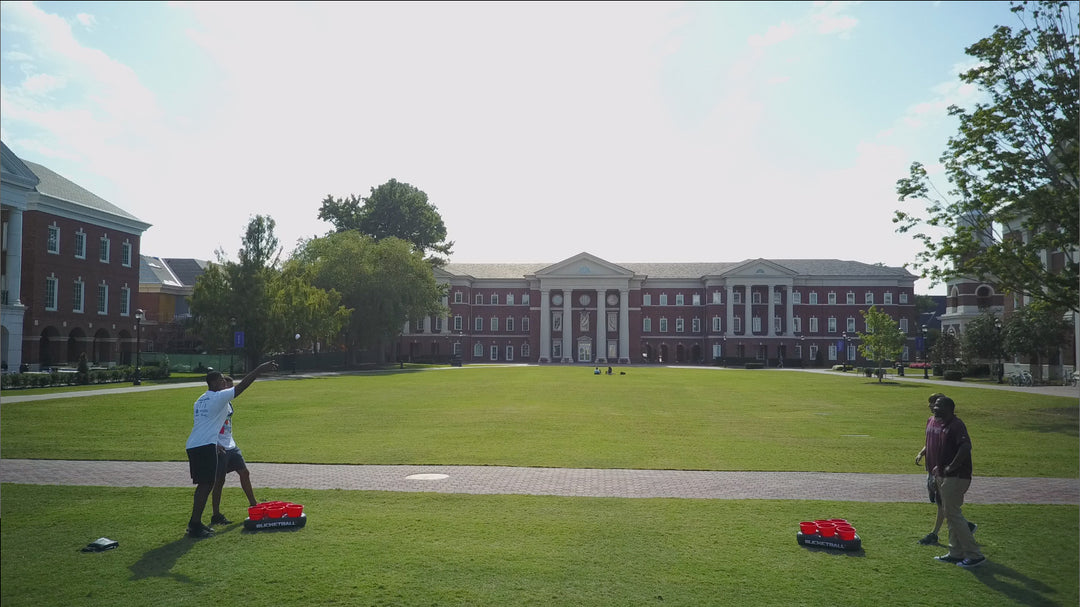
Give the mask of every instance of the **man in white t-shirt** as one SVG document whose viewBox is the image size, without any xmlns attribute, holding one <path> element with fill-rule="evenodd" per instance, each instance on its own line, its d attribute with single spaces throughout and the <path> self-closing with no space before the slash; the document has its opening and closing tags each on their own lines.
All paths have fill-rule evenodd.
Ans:
<svg viewBox="0 0 1080 607">
<path fill-rule="evenodd" d="M 186 533 L 192 538 L 203 538 L 213 534 L 213 529 L 201 523 L 201 516 L 216 481 L 218 456 L 217 451 L 219 434 L 231 410 L 230 403 L 252 384 L 259 375 L 267 371 L 275 371 L 279 367 L 275 361 L 269 361 L 260 365 L 245 377 L 233 388 L 227 388 L 223 375 L 215 370 L 208 373 L 206 379 L 209 389 L 195 401 L 193 408 L 193 427 L 186 444 L 189 466 L 192 482 L 196 485 L 192 512 Z"/>
<path fill-rule="evenodd" d="M 233 438 L 233 431 L 232 418 L 233 410 L 230 402 L 228 416 L 218 435 L 218 451 L 217 478 L 212 493 L 211 501 L 213 512 L 210 523 L 214 525 L 228 525 L 233 523 L 220 511 L 221 497 L 228 472 L 237 472 L 241 486 L 249 502 L 249 506 L 254 506 L 258 503 L 254 495 L 250 479 L 250 474 L 243 456 L 242 452 Z M 225 375 L 226 388 L 233 388 L 233 378 Z"/>
</svg>

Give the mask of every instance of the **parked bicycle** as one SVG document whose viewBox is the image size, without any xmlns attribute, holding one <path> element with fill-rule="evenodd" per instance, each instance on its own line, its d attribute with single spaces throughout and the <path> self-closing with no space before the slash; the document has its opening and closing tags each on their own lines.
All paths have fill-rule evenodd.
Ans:
<svg viewBox="0 0 1080 607">
<path fill-rule="evenodd" d="M 1010 385 L 1017 386 L 1028 387 L 1033 385 L 1033 379 L 1029 371 L 1021 371 L 1016 373 L 1010 374 L 1009 379 Z"/>
</svg>

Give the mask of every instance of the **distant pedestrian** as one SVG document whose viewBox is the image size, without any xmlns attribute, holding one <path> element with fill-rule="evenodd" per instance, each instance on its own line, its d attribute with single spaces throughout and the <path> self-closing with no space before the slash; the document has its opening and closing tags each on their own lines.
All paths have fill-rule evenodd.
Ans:
<svg viewBox="0 0 1080 607">
<path fill-rule="evenodd" d="M 972 460 L 972 445 L 965 423 L 955 415 L 955 402 L 947 396 L 942 396 L 934 400 L 932 407 L 936 423 L 928 423 L 926 430 L 926 450 L 927 466 L 935 479 L 937 490 L 937 498 L 941 503 L 949 529 L 949 553 L 934 558 L 941 562 L 953 563 L 965 568 L 972 568 L 984 564 L 986 560 L 974 539 L 972 531 L 962 513 L 964 497 L 971 483 L 973 467 Z"/>
</svg>

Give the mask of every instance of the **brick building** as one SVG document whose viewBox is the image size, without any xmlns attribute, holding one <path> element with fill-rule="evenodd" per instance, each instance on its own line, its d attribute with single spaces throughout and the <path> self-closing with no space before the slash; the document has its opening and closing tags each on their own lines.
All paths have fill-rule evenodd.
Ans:
<svg viewBox="0 0 1080 607">
<path fill-rule="evenodd" d="M 2 249 L 3 361 L 12 371 L 24 364 L 33 370 L 75 364 L 84 351 L 89 361 L 98 365 L 132 364 L 138 330 L 135 305 L 139 287 L 139 255 L 141 235 L 150 225 L 43 166 L 20 159 L 2 143 Z"/>
<path fill-rule="evenodd" d="M 445 360 L 453 354 L 468 362 L 519 362 L 603 364 L 749 362 L 796 365 L 861 364 L 855 333 L 866 329 L 861 312 L 873 305 L 891 315 L 910 338 L 901 358 L 911 360 L 918 332 L 914 290 L 915 276 L 904 269 L 840 260 L 752 260 L 728 263 L 612 263 L 585 252 L 554 264 L 449 264 L 436 271 L 436 280 L 448 286 L 447 315 L 408 323 L 389 355 L 402 360 Z"/>
</svg>

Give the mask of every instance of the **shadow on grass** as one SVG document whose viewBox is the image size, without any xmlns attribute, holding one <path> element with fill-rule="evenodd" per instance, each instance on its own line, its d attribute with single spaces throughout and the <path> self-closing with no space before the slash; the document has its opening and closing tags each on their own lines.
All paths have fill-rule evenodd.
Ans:
<svg viewBox="0 0 1080 607">
<path fill-rule="evenodd" d="M 1035 422 L 1028 425 L 1028 429 L 1042 433 L 1059 433 L 1074 437 L 1080 436 L 1080 408 L 1073 407 L 1062 407 L 1038 409 L 1032 412 L 1039 416 Z M 1045 419 L 1050 416 L 1055 419 Z"/>
<path fill-rule="evenodd" d="M 977 579 L 989 588 L 1001 594 L 1017 604 L 1032 606 L 1056 606 L 1064 603 L 1049 597 L 1057 594 L 1056 590 L 1044 583 L 1029 577 L 1013 569 L 1001 564 L 988 561 L 985 565 L 970 570 Z"/>
<path fill-rule="evenodd" d="M 140 559 L 129 567 L 132 573 L 131 581 L 154 577 L 166 578 L 185 583 L 193 582 L 188 576 L 172 573 L 172 569 L 180 558 L 187 554 L 196 543 L 202 541 L 213 541 L 213 537 L 202 539 L 191 538 L 186 535 L 179 539 L 144 553 Z M 231 530 L 226 530 L 215 535 L 221 535 Z"/>
<path fill-rule="evenodd" d="M 866 554 L 864 549 L 860 548 L 857 550 L 842 550 L 838 549 L 816 546 L 801 545 L 802 548 L 807 551 L 814 552 L 818 552 L 830 554 L 837 556 L 842 556 L 864 558 Z"/>
</svg>

